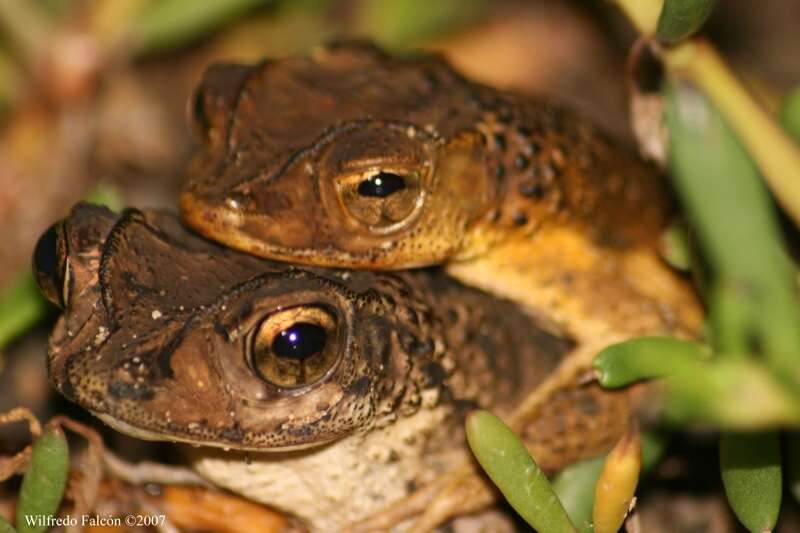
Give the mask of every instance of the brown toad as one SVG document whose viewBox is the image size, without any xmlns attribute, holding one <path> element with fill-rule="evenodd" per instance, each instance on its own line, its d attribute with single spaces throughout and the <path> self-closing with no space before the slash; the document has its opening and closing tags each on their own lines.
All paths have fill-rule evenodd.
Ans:
<svg viewBox="0 0 800 533">
<path fill-rule="evenodd" d="M 579 340 L 587 359 L 599 347 L 615 339 L 648 333 L 695 334 L 703 317 L 693 288 L 659 259 L 656 246 L 671 212 L 670 196 L 659 175 L 628 152 L 612 144 L 598 129 L 551 103 L 489 88 L 466 80 L 439 58 L 396 59 L 364 44 L 339 44 L 318 48 L 311 56 L 268 61 L 253 66 L 229 64 L 210 67 L 194 98 L 193 123 L 202 146 L 191 167 L 189 181 L 181 197 L 182 214 L 191 227 L 226 245 L 268 258 L 324 266 L 394 270 L 446 262 L 448 272 L 463 281 L 525 304 L 532 312 Z"/>
<path fill-rule="evenodd" d="M 513 304 L 460 285 L 436 270 L 394 273 L 298 268 L 230 250 L 187 232 L 171 214 L 128 210 L 119 216 L 103 208 L 83 204 L 41 237 L 33 261 L 41 290 L 64 311 L 51 337 L 48 363 L 52 383 L 62 393 L 120 431 L 140 438 L 188 443 L 194 468 L 216 484 L 299 516 L 317 531 L 337 530 L 397 501 L 467 458 L 461 423 L 467 410 L 480 405 L 506 414 L 529 392 L 555 373 L 571 345 L 541 329 Z M 605 393 L 596 386 L 564 382 L 550 391 L 551 402 L 538 412 L 527 442 L 540 464 L 549 471 L 605 450 L 625 427 L 629 393 Z"/>
</svg>

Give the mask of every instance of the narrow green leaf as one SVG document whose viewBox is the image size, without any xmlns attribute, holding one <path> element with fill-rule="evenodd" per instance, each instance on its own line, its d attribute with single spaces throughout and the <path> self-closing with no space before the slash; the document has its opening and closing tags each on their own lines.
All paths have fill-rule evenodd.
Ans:
<svg viewBox="0 0 800 533">
<path fill-rule="evenodd" d="M 209 1 L 187 0 L 160 0 L 149 4 L 134 23 L 131 30 L 137 41 L 140 53 L 150 53 L 163 51 L 184 45 L 210 32 L 237 17 L 254 8 L 261 7 L 271 4 L 273 0 L 219 0 Z"/>
<path fill-rule="evenodd" d="M 756 533 L 771 531 L 775 527 L 780 509 L 782 489 L 779 440 L 777 432 L 765 433 L 739 433 L 735 434 L 723 433 L 720 439 L 720 462 L 724 487 L 728 500 L 736 515 L 749 531 Z"/>
<path fill-rule="evenodd" d="M 12 340 L 29 329 L 51 311 L 51 306 L 41 295 L 31 272 L 26 272 L 21 275 L 11 285 L 0 292 L 0 350 Z"/>
<path fill-rule="evenodd" d="M 482 410 L 471 413 L 466 422 L 467 440 L 478 461 L 509 503 L 520 515 L 523 519 L 540 533 L 575 533 L 575 529 L 546 477 L 533 460 L 520 440 L 499 418 L 487 411 Z"/>
<path fill-rule="evenodd" d="M 595 358 L 593 364 L 600 374 L 599 381 L 604 387 L 611 388 L 623 387 L 637 381 L 662 377 L 674 372 L 677 365 L 691 363 L 710 357 L 710 350 L 705 346 L 697 343 L 666 337 L 641 337 L 609 346 L 600 352 Z"/>
<path fill-rule="evenodd" d="M 794 138 L 796 142 L 800 143 L 800 87 L 797 87 L 786 97 L 783 103 L 781 111 L 781 123 L 788 133 Z"/>
<path fill-rule="evenodd" d="M 751 430 L 800 425 L 800 406 L 797 396 L 787 391 L 787 387 L 774 376 L 761 362 L 745 357 L 734 357 L 722 355 L 713 362 L 699 362 L 678 366 L 665 381 L 667 391 L 664 408 L 667 417 L 679 423 L 702 422 L 733 430 Z"/>
<path fill-rule="evenodd" d="M 800 391 L 800 366 L 796 363 L 800 349 L 800 310 L 798 306 L 793 267 L 784 249 L 774 205 L 751 159 L 720 115 L 699 92 L 684 86 L 667 91 L 666 116 L 670 134 L 670 161 L 676 186 L 690 219 L 694 223 L 701 246 L 714 278 L 709 285 L 709 305 L 715 350 L 727 355 L 742 354 L 761 354 L 777 377 Z"/>
<path fill-rule="evenodd" d="M 34 444 L 31 461 L 23 478 L 17 509 L 16 521 L 20 533 L 41 533 L 48 529 L 46 525 L 46 518 L 55 514 L 60 504 L 67 481 L 69 466 L 69 453 L 66 439 L 60 428 L 46 428 Z"/>
<path fill-rule="evenodd" d="M 656 31 L 656 37 L 663 42 L 674 44 L 692 35 L 703 25 L 714 9 L 715 0 L 665 0 Z"/>
</svg>

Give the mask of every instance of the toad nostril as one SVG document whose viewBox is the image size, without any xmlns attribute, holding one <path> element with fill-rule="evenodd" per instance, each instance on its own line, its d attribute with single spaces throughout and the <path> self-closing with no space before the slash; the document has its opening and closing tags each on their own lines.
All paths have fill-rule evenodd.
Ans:
<svg viewBox="0 0 800 533">
<path fill-rule="evenodd" d="M 62 308 L 64 304 L 62 297 L 63 291 L 63 267 L 59 252 L 59 223 L 50 227 L 39 239 L 36 245 L 33 256 L 33 268 L 38 286 L 43 294 L 54 304 Z"/>
</svg>

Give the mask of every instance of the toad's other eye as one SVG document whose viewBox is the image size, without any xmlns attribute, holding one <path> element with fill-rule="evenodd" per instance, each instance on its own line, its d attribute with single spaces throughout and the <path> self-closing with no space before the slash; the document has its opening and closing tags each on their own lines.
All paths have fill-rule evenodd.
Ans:
<svg viewBox="0 0 800 533">
<path fill-rule="evenodd" d="M 68 304 L 69 296 L 69 262 L 65 257 L 66 255 L 61 237 L 61 225 L 57 223 L 50 227 L 38 240 L 33 257 L 33 268 L 39 288 L 44 295 L 54 304 L 63 309 Z"/>
<path fill-rule="evenodd" d="M 255 372 L 262 380 L 281 388 L 294 388 L 310 384 L 319 380 L 334 366 L 338 359 L 338 331 L 335 317 L 323 308 L 315 307 L 296 307 L 270 315 L 262 321 L 254 332 L 250 344 L 250 363 Z"/>
<path fill-rule="evenodd" d="M 358 193 L 362 196 L 384 198 L 393 194 L 406 188 L 406 183 L 405 178 L 397 174 L 386 172 L 381 172 L 369 177 L 361 182 L 358 186 Z"/>
</svg>

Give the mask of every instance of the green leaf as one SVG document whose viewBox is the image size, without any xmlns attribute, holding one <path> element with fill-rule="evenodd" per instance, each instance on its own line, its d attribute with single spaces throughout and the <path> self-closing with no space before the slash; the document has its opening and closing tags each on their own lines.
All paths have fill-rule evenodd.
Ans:
<svg viewBox="0 0 800 533">
<path fill-rule="evenodd" d="M 720 440 L 720 462 L 724 487 L 728 500 L 736 515 L 750 532 L 759 533 L 774 529 L 780 511 L 782 484 L 781 475 L 779 438 L 775 431 L 765 433 L 742 433 L 734 434 L 722 433 Z"/>
<path fill-rule="evenodd" d="M 26 331 L 48 314 L 51 310 L 50 304 L 43 298 L 31 273 L 27 271 L 21 275 L 11 285 L 0 292 L 0 350 L 15 338 Z"/>
<path fill-rule="evenodd" d="M 605 456 L 576 463 L 567 467 L 557 474 L 551 481 L 552 487 L 572 522 L 583 532 L 591 525 L 592 511 L 596 483 L 604 464 Z"/>
<path fill-rule="evenodd" d="M 703 25 L 714 9 L 715 0 L 665 0 L 663 9 L 659 18 L 655 36 L 663 42 L 674 44 L 692 35 Z"/>
<path fill-rule="evenodd" d="M 715 350 L 728 355 L 761 355 L 778 377 L 800 391 L 800 366 L 796 363 L 800 349 L 800 319 L 793 267 L 784 249 L 773 203 L 751 159 L 720 115 L 699 92 L 684 86 L 667 91 L 667 122 L 670 134 L 670 161 L 676 187 L 698 236 L 706 260 L 714 277 L 707 289 Z"/>
<path fill-rule="evenodd" d="M 400 48 L 407 47 L 416 41 L 431 37 L 476 19 L 484 10 L 487 4 L 486 0 L 382 0 L 378 2 L 363 2 L 359 5 L 362 11 L 359 15 L 360 25 L 365 33 L 372 36 L 385 46 L 392 48 Z"/>
<path fill-rule="evenodd" d="M 794 138 L 796 142 L 800 143 L 800 87 L 796 87 L 784 100 L 781 110 L 781 123 L 788 133 Z"/>
<path fill-rule="evenodd" d="M 69 453 L 66 439 L 60 428 L 55 427 L 46 429 L 34 444 L 31 460 L 22 482 L 16 516 L 17 526 L 20 533 L 41 533 L 48 529 L 46 525 L 46 518 L 55 514 L 61 501 L 66 484 L 69 468 Z"/>
<path fill-rule="evenodd" d="M 575 533 L 575 529 L 549 482 L 517 436 L 497 417 L 487 411 L 481 410 L 470 414 L 466 423 L 467 440 L 479 463 L 507 500 L 523 519 L 540 533 Z"/>
<path fill-rule="evenodd" d="M 722 355 L 713 362 L 698 362 L 680 366 L 665 381 L 667 391 L 664 408 L 666 416 L 676 422 L 704 422 L 728 429 L 747 430 L 764 429 L 785 426 L 800 426 L 800 405 L 797 396 L 788 391 L 786 386 L 760 362 L 746 357 L 726 356 Z"/>
<path fill-rule="evenodd" d="M 595 358 L 593 364 L 600 374 L 599 381 L 606 388 L 616 388 L 626 386 L 637 381 L 662 377 L 674 372 L 676 366 L 704 359 L 711 355 L 706 346 L 697 343 L 666 337 L 640 337 L 609 346 L 601 351 Z"/>
<path fill-rule="evenodd" d="M 124 206 L 124 202 L 121 196 L 119 189 L 110 185 L 98 184 L 87 194 L 84 200 L 90 203 L 102 205 L 107 207 L 113 211 L 120 211 Z"/>
<path fill-rule="evenodd" d="M 163 51 L 184 45 L 208 33 L 252 9 L 272 4 L 272 0 L 160 0 L 149 4 L 133 24 L 131 30 L 136 40 L 140 53 L 150 53 Z"/>
</svg>

